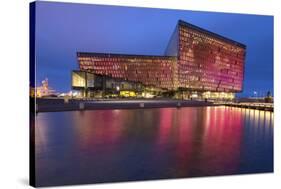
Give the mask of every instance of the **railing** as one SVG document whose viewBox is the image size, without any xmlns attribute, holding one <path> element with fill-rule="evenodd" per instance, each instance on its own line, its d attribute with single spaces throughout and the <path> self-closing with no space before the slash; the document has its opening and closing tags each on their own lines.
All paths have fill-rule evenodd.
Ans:
<svg viewBox="0 0 281 189">
<path fill-rule="evenodd" d="M 273 103 L 255 103 L 257 102 L 251 103 L 238 103 L 230 102 L 226 102 L 222 104 L 224 105 L 231 106 L 235 107 L 248 108 L 254 109 L 265 110 L 273 111 L 274 110 L 274 106 Z"/>
</svg>

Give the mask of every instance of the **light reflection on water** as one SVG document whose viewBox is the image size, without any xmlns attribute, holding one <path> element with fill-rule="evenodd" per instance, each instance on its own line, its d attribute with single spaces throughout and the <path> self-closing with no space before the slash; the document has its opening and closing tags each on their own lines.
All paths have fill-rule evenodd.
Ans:
<svg viewBox="0 0 281 189">
<path fill-rule="evenodd" d="M 155 179 L 233 174 L 263 172 L 273 172 L 273 113 L 265 111 L 225 107 L 192 107 L 179 109 L 173 108 L 122 110 L 105 110 L 41 113 L 37 114 L 35 130 L 36 140 L 36 180 L 38 185 L 45 186 L 50 185 L 73 184 L 118 181 Z"/>
</svg>

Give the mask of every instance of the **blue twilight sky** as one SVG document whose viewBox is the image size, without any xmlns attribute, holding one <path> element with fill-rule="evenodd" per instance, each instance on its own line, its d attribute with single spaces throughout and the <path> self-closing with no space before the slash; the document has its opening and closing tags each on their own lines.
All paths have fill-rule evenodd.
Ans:
<svg viewBox="0 0 281 189">
<path fill-rule="evenodd" d="M 107 6 L 84 4 L 45 2 L 36 2 L 36 83 L 39 84 L 46 76 L 49 80 L 49 85 L 59 92 L 66 92 L 71 90 L 71 70 L 78 69 L 76 56 L 76 52 L 90 52 L 113 53 L 154 55 L 163 55 L 165 49 L 179 19 L 180 19 L 237 41 L 247 45 L 247 49 L 244 84 L 244 92 L 239 96 L 246 96 L 253 95 L 253 91 L 257 91 L 258 95 L 265 94 L 268 90 L 273 91 L 273 16 L 267 16 L 206 12 L 144 8 L 121 7 L 119 6 Z"/>
</svg>

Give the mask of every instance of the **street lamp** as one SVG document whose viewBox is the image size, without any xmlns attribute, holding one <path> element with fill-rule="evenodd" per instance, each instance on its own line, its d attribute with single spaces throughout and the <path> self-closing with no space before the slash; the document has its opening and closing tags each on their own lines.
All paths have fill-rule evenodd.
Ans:
<svg viewBox="0 0 281 189">
<path fill-rule="evenodd" d="M 256 91 L 252 92 L 254 93 L 254 97 L 257 97 L 257 92 Z"/>
<path fill-rule="evenodd" d="M 120 92 L 119 94 L 120 87 L 118 86 L 116 86 L 116 90 L 118 91 L 118 99 L 120 96 Z"/>
</svg>

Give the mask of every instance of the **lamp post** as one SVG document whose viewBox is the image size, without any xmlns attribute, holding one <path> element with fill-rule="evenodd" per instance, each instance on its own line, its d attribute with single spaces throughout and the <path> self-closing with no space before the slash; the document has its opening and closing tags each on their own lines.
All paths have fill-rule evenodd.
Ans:
<svg viewBox="0 0 281 189">
<path fill-rule="evenodd" d="M 257 96 L 257 92 L 256 91 L 253 92 L 254 94 L 255 99 Z"/>
<path fill-rule="evenodd" d="M 118 98 L 120 97 L 120 93 L 119 90 L 120 92 L 120 87 L 118 86 L 116 86 L 116 89 L 118 93 Z"/>
</svg>

